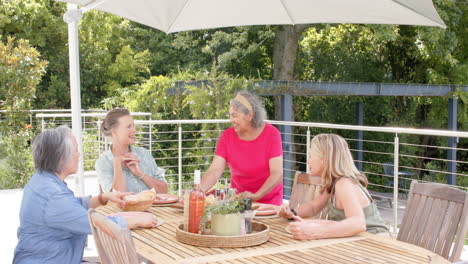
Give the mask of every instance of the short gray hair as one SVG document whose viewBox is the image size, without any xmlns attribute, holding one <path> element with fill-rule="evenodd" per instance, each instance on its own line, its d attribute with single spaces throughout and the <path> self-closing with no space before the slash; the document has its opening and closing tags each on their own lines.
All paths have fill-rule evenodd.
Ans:
<svg viewBox="0 0 468 264">
<path fill-rule="evenodd" d="M 241 95 L 242 96 L 251 104 L 253 113 L 252 125 L 254 128 L 258 128 L 262 126 L 264 122 L 267 117 L 266 111 L 264 107 L 263 101 L 258 97 L 255 95 L 248 92 L 238 92 L 237 95 Z M 241 103 L 235 99 L 231 99 L 230 102 L 230 106 L 232 106 L 236 111 L 240 111 L 247 115 L 250 113 L 249 109 L 248 109 Z"/>
<path fill-rule="evenodd" d="M 56 173 L 61 173 L 65 165 L 70 161 L 73 149 L 72 132 L 70 128 L 64 125 L 53 129 L 46 129 L 39 134 L 34 141 L 32 150 L 33 154 L 34 164 L 36 171 L 42 171 Z"/>
</svg>

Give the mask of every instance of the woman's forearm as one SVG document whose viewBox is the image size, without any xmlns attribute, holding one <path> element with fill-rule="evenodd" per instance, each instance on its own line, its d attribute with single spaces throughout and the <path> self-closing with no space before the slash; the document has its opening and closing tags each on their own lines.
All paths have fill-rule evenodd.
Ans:
<svg viewBox="0 0 468 264">
<path fill-rule="evenodd" d="M 112 183 L 112 189 L 122 192 L 126 192 L 127 191 L 125 178 L 124 177 L 120 158 L 116 157 L 115 159 L 114 157 L 114 165 L 113 163 L 114 169 L 114 175 Z"/>
<path fill-rule="evenodd" d="M 216 184 L 217 180 L 219 179 L 221 174 L 217 173 L 213 170 L 211 170 L 209 169 L 203 176 L 201 180 L 200 187 L 204 192 L 208 191 L 212 186 Z"/>
<path fill-rule="evenodd" d="M 89 201 L 88 206 L 90 208 L 95 208 L 101 205 L 105 205 L 109 199 L 104 197 L 104 194 L 99 194 L 101 195 L 93 196 L 91 197 Z"/>
<path fill-rule="evenodd" d="M 99 206 L 100 204 L 98 198 L 98 196 L 93 196 L 95 197 L 91 197 L 89 201 L 88 206 L 90 208 L 95 208 Z"/>
<path fill-rule="evenodd" d="M 167 193 L 168 191 L 168 186 L 166 182 L 159 180 L 156 179 L 152 177 L 145 173 L 142 179 L 144 182 L 150 189 L 153 188 L 155 189 L 157 193 Z"/>
<path fill-rule="evenodd" d="M 304 233 L 308 235 L 312 236 L 316 239 L 330 238 L 347 237 L 355 235 L 360 233 L 366 231 L 366 224 L 365 219 L 361 219 L 358 217 L 351 217 L 341 221 L 321 220 L 305 220 L 308 222 L 321 225 L 317 229 L 316 225 L 313 229 L 304 228 Z"/>
<path fill-rule="evenodd" d="M 297 208 L 290 208 L 295 210 L 298 216 L 305 218 L 310 217 L 312 217 L 318 214 L 323 208 L 319 208 L 319 204 L 315 198 L 314 200 L 306 202 L 302 204 Z"/>
<path fill-rule="evenodd" d="M 254 195 L 254 199 L 258 200 L 262 198 L 267 194 L 271 192 L 276 186 L 282 182 L 283 178 L 283 161 L 282 156 L 278 156 L 280 157 L 275 157 L 270 159 L 269 161 L 270 175 L 265 182 L 260 188 Z"/>
<path fill-rule="evenodd" d="M 267 194 L 273 190 L 276 186 L 282 182 L 283 176 L 282 178 L 282 173 L 274 173 L 270 175 L 270 176 L 256 193 L 254 194 L 256 198 L 256 200 L 258 200 L 262 198 Z"/>
<path fill-rule="evenodd" d="M 315 216 L 323 210 L 326 206 L 329 198 L 329 194 L 325 192 L 316 195 L 313 200 L 305 202 L 302 204 L 297 208 L 290 208 L 295 210 L 298 216 L 303 217 L 311 217 Z"/>
</svg>

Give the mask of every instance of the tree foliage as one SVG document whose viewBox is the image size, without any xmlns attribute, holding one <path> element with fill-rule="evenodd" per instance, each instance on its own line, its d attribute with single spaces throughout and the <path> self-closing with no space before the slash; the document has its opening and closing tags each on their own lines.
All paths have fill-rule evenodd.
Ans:
<svg viewBox="0 0 468 264">
<path fill-rule="evenodd" d="M 27 110 L 31 109 L 31 103 L 35 95 L 35 90 L 36 86 L 40 81 L 45 69 L 47 62 L 40 59 L 40 55 L 38 51 L 30 46 L 28 41 L 20 39 L 16 41 L 12 38 L 8 38 L 7 43 L 0 42 L 0 88 L 0 110 L 5 110 L 1 115 L 2 119 L 0 123 L 0 142 L 1 146 L 0 161 L 2 165 L 2 170 L 0 170 L 0 188 L 11 187 L 18 187 L 23 185 L 31 175 L 32 167 L 29 144 L 32 138 L 32 126 L 24 121 L 29 119 L 29 114 Z"/>
</svg>

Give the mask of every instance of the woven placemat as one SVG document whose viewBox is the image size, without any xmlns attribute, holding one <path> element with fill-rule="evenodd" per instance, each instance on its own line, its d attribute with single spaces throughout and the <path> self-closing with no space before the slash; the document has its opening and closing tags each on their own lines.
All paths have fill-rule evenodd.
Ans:
<svg viewBox="0 0 468 264">
<path fill-rule="evenodd" d="M 176 227 L 176 239 L 180 242 L 191 245 L 200 247 L 219 248 L 232 248 L 247 247 L 259 245 L 264 243 L 269 240 L 270 236 L 270 230 L 268 225 L 262 223 L 256 222 L 252 222 L 252 233 L 247 234 L 243 235 L 231 236 L 202 235 L 190 233 L 186 231 L 182 230 L 182 224 Z"/>
</svg>

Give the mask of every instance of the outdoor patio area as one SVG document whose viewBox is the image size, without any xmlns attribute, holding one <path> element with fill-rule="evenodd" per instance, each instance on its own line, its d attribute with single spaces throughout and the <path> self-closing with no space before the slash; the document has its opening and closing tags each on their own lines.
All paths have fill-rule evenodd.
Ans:
<svg viewBox="0 0 468 264">
<path fill-rule="evenodd" d="M 191 264 L 468 264 L 468 0 L 344 0 L 322 1 L 283 0 L 215 1 L 165 0 L 143 1 L 75 0 L 0 0 L 0 197 L 2 212 L 0 230 L 0 263 Z"/>
<path fill-rule="evenodd" d="M 294 172 L 298 170 L 305 171 L 309 169 L 305 161 L 309 150 L 310 138 L 324 130 L 346 135 L 353 154 L 360 152 L 364 154 L 354 162 L 361 164 L 363 170 L 369 178 L 369 187 L 386 224 L 392 230 L 401 223 L 408 195 L 409 182 L 415 179 L 428 182 L 444 180 L 449 173 L 436 168 L 417 168 L 411 160 L 417 160 L 423 158 L 409 153 L 405 148 L 410 148 L 413 154 L 418 152 L 413 149 L 427 147 L 411 143 L 411 135 L 428 134 L 444 137 L 454 135 L 447 132 L 417 129 L 393 128 L 381 128 L 361 126 L 352 126 L 316 123 L 269 121 L 283 130 L 285 126 L 292 127 L 294 132 L 283 132 L 284 163 L 285 201 L 290 197 Z M 152 152 L 158 165 L 166 169 L 170 192 L 177 194 L 183 189 L 190 188 L 194 169 L 199 168 L 206 170 L 220 132 L 231 124 L 226 120 L 151 120 L 151 116 L 146 113 L 135 113 L 138 143 Z M 72 176 L 66 179 L 68 186 L 77 194 L 84 191 L 83 195 L 95 195 L 99 194 L 96 172 L 93 170 L 95 161 L 109 145 L 108 141 L 100 136 L 99 126 L 103 113 L 86 113 L 83 117 L 83 139 L 85 172 L 83 178 Z M 19 224 L 18 216 L 22 190 L 1 190 L 0 197 L 6 211 L 0 231 L 3 235 L 1 241 L 0 263 L 6 263 L 11 261 L 16 243 L 16 229 Z M 35 126 L 46 128 L 68 123 L 71 115 L 64 113 L 35 114 Z M 368 131 L 365 133 L 376 133 L 389 134 L 388 141 L 381 141 L 353 138 L 355 131 Z M 394 167 L 388 173 L 386 167 L 389 160 L 400 162 L 398 167 L 398 184 L 394 185 L 395 178 L 393 177 Z M 85 250 L 85 256 L 98 256 L 91 238 Z M 396 144 L 400 147 L 388 153 L 377 151 L 380 145 Z M 462 253 L 462 259 L 468 260 L 467 246 Z M 457 178 L 465 179 L 466 175 L 459 173 L 454 173 Z M 468 137 L 467 133 L 459 132 L 458 136 Z M 396 133 L 399 137 L 396 142 L 391 139 Z M 362 150 L 356 142 L 362 142 L 364 147 Z M 434 148 L 444 149 L 444 146 L 430 146 Z M 229 179 L 229 171 L 222 176 Z M 446 159 L 440 159 L 441 162 L 453 162 Z M 466 185 L 462 185 L 458 188 L 467 189 Z M 466 151 L 464 148 L 457 151 Z M 395 189 L 399 195 L 394 194 Z M 382 157 L 376 160 L 376 156 Z"/>
</svg>

